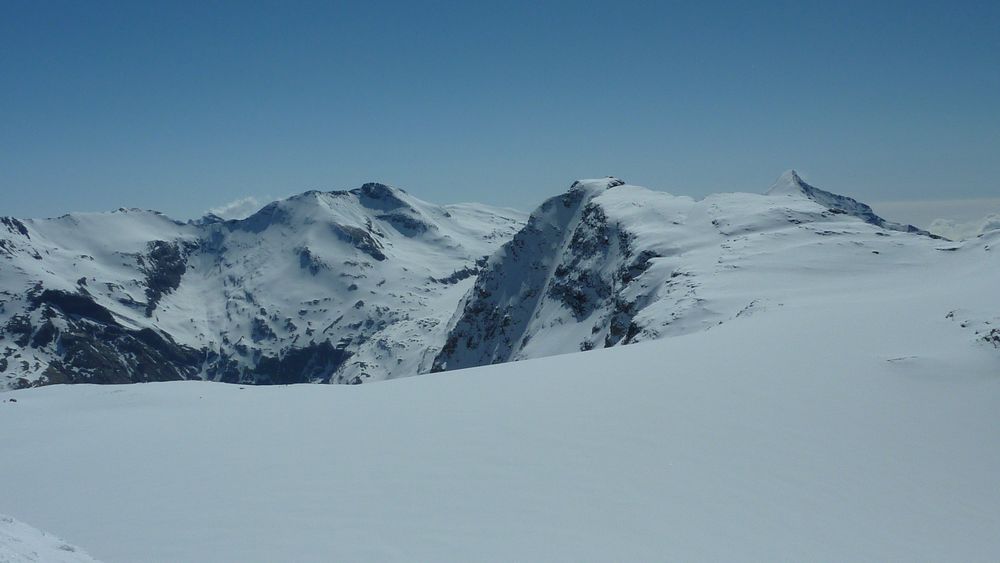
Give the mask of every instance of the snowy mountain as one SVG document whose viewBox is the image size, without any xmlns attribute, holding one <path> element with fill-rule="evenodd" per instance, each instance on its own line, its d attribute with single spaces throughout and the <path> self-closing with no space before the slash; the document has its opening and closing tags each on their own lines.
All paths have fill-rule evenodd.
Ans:
<svg viewBox="0 0 1000 563">
<path fill-rule="evenodd" d="M 902 227 L 878 217 L 865 204 L 808 186 L 791 170 L 764 195 L 737 193 L 711 195 L 699 201 L 629 185 L 615 178 L 576 182 L 568 193 L 550 199 L 532 214 L 525 228 L 490 258 L 465 301 L 434 364 L 434 370 L 455 369 L 612 346 L 712 329 L 718 325 L 785 305 L 792 297 L 803 292 L 821 293 L 861 286 L 892 275 L 923 276 L 926 268 L 949 260 L 943 253 L 958 247 L 911 227 Z"/>
<path fill-rule="evenodd" d="M 784 173 L 772 186 L 766 193 L 772 195 L 804 196 L 832 212 L 852 215 L 868 223 L 887 229 L 920 234 L 936 238 L 942 238 L 911 225 L 905 225 L 888 221 L 875 214 L 871 207 L 848 197 L 828 192 L 810 185 L 803 181 L 793 169 Z"/>
<path fill-rule="evenodd" d="M 766 194 L 727 193 L 696 200 L 634 186 L 614 178 L 578 181 L 566 192 L 544 202 L 527 220 L 518 212 L 473 205 L 436 206 L 375 182 L 350 191 L 305 193 L 272 203 L 246 219 L 225 221 L 213 216 L 181 224 L 155 212 L 124 209 L 103 214 L 73 214 L 46 220 L 1 219 L 0 242 L 0 386 L 15 388 L 65 382 L 113 383 L 197 379 L 254 384 L 309 382 L 356 383 L 608 347 L 702 331 L 786 305 L 795 294 L 847 291 L 902 274 L 919 279 L 980 241 L 955 244 L 885 220 L 863 203 L 809 186 L 794 171 L 784 174 Z M 978 318 L 984 324 L 996 312 L 981 311 Z"/>
<path fill-rule="evenodd" d="M 0 235 L 0 386 L 19 387 L 65 382 L 116 383 L 186 379 L 206 379 L 240 383 L 358 382 L 426 371 L 432 358 L 424 356 L 440 341 L 455 304 L 469 287 L 480 262 L 513 234 L 524 222 L 519 212 L 476 205 L 434 206 L 397 189 L 373 182 L 351 191 L 306 193 L 273 203 L 244 220 L 223 221 L 211 216 L 185 224 L 152 212 L 124 208 L 112 213 L 72 214 L 48 220 L 1 219 Z"/>
</svg>

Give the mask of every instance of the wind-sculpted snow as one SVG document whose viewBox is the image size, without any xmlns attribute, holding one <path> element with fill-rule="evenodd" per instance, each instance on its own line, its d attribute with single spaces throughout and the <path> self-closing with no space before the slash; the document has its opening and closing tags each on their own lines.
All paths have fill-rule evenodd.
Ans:
<svg viewBox="0 0 1000 563">
<path fill-rule="evenodd" d="M 470 277 L 455 274 L 472 269 L 524 224 L 520 213 L 474 205 L 436 207 L 383 184 L 368 184 L 356 190 L 306 193 L 269 204 L 247 219 L 226 221 L 214 217 L 182 224 L 153 212 L 122 209 L 112 213 L 78 214 L 43 220 L 4 219 L 0 231 L 0 387 L 21 387 L 55 383 L 116 383 L 200 378 L 245 383 L 339 382 L 354 383 L 417 373 L 443 341 L 446 323 L 461 295 L 472 285 Z"/>
</svg>

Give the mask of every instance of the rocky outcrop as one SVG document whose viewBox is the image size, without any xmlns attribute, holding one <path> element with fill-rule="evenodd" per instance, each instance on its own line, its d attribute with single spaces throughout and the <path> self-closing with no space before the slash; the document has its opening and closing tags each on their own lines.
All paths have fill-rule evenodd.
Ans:
<svg viewBox="0 0 1000 563">
<path fill-rule="evenodd" d="M 143 257 L 139 257 L 140 263 L 146 275 L 146 288 L 145 293 L 147 301 L 145 312 L 147 317 L 151 316 L 162 296 L 178 288 L 186 268 L 186 259 L 185 254 L 197 247 L 190 244 L 182 248 L 177 242 L 153 241 L 148 244 L 148 253 Z"/>
</svg>

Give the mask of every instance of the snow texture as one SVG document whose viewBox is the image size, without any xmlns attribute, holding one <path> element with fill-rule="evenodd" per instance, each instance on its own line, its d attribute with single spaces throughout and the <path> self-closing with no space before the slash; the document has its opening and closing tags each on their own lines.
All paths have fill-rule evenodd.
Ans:
<svg viewBox="0 0 1000 563">
<path fill-rule="evenodd" d="M 50 535 L 7 516 L 0 514 L 0 563 L 99 563 L 78 548 Z"/>
</svg>

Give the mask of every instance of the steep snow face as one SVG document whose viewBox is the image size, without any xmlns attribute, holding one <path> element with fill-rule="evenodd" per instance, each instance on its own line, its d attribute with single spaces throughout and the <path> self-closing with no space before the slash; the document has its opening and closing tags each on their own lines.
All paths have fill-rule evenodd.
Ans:
<svg viewBox="0 0 1000 563">
<path fill-rule="evenodd" d="M 866 205 L 805 185 L 792 171 L 766 194 L 716 194 L 700 201 L 617 183 L 610 187 L 600 181 L 548 201 L 532 217 L 526 227 L 492 257 L 463 302 L 433 369 L 453 369 L 619 345 L 712 329 L 721 324 L 784 306 L 806 295 L 862 292 L 872 284 L 892 283 L 893 276 L 927 277 L 929 270 L 959 254 L 981 253 L 973 244 L 962 247 L 899 230 L 872 214 Z"/>
<path fill-rule="evenodd" d="M 866 222 L 886 229 L 914 233 L 937 238 L 941 238 L 912 225 L 905 225 L 888 221 L 874 213 L 871 207 L 848 197 L 828 192 L 810 185 L 803 181 L 793 169 L 782 174 L 766 193 L 767 195 L 784 196 L 803 196 L 814 201 L 832 212 L 852 215 Z"/>
<path fill-rule="evenodd" d="M 478 264 L 524 224 L 520 213 L 474 205 L 434 206 L 393 187 L 372 183 L 346 192 L 308 192 L 270 204 L 244 220 L 223 221 L 213 217 L 182 224 L 150 211 L 122 210 L 108 214 L 71 214 L 55 219 L 22 221 L 6 217 L 0 225 L 0 386 L 18 387 L 61 382 L 116 383 L 199 378 L 248 383 L 281 383 L 312 381 L 357 383 L 427 370 L 456 303 L 470 286 Z"/>
<path fill-rule="evenodd" d="M 542 290 L 554 276 L 562 277 L 560 258 L 579 244 L 569 237 L 576 225 L 592 223 L 601 219 L 594 216 L 591 200 L 606 190 L 625 184 L 618 179 L 609 179 L 575 181 L 568 193 L 548 199 L 531 216 L 523 229 L 489 259 L 470 294 L 461 305 L 462 314 L 452 328 L 443 350 L 433 365 L 435 371 L 508 361 L 514 358 L 523 346 L 531 321 L 542 314 L 537 310 L 545 304 L 545 295 Z M 581 259 L 598 268 L 607 263 L 608 241 L 606 237 L 588 244 Z M 579 291 L 602 292 L 602 287 L 582 287 Z"/>
</svg>

